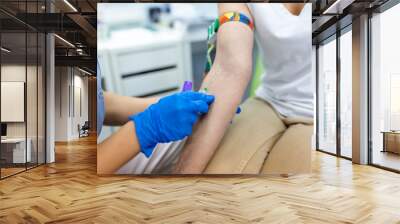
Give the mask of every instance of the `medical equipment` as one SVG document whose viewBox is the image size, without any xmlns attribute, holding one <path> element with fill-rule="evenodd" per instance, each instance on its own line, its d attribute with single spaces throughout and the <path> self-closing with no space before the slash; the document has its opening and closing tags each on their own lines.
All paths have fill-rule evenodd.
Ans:
<svg viewBox="0 0 400 224">
<path fill-rule="evenodd" d="M 185 81 L 183 85 L 182 92 L 191 91 L 193 87 L 193 83 L 190 81 Z"/>
</svg>

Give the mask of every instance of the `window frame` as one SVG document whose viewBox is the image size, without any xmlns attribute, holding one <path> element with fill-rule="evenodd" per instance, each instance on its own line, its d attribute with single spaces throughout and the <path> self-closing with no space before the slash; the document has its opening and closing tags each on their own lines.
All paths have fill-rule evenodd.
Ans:
<svg viewBox="0 0 400 224">
<path fill-rule="evenodd" d="M 18 31 L 14 31 L 25 35 L 25 76 L 24 99 L 24 121 L 25 137 L 24 135 L 25 143 L 25 165 L 23 170 L 4 176 L 3 177 L 2 168 L 0 165 L 0 180 L 3 180 L 7 178 L 40 166 L 47 163 L 47 92 L 47 76 L 48 72 L 47 65 L 47 46 L 48 42 L 47 37 L 48 32 L 44 32 L 33 27 L 13 16 L 7 12 L 11 19 L 22 24 L 22 29 Z M 28 67 L 28 34 L 32 34 L 36 36 L 36 59 L 35 64 L 36 68 L 35 72 L 36 78 L 36 90 L 34 94 L 36 95 L 36 123 L 35 121 L 36 136 L 31 137 L 36 139 L 37 143 L 36 148 L 36 159 L 35 163 L 30 163 L 28 167 L 27 157 L 28 123 L 27 99 Z M 44 63 L 42 63 L 42 83 L 44 89 L 42 93 L 43 98 L 42 101 L 43 116 L 41 117 L 43 126 L 43 142 L 42 149 L 43 155 L 41 155 L 43 161 L 39 163 L 39 111 L 39 70 L 38 68 L 39 64 L 39 41 L 41 41 L 42 46 L 41 53 L 44 53 L 41 56 Z M 36 4 L 36 11 L 39 12 L 39 2 L 43 2 L 40 0 L 31 1 Z M 0 30 L 0 45 L 2 45 L 2 34 L 11 32 Z M 0 53 L 0 83 L 1 81 L 1 69 L 3 60 Z M 25 17 L 27 14 L 27 4 L 25 4 Z M 1 143 L 0 145 L 0 159 L 1 157 Z M 46 12 L 48 11 L 48 7 L 46 7 Z M 23 1 L 23 3 L 27 3 L 27 1 Z M 0 101 L 1 99 L 1 92 L 0 94 Z M 39 38 L 40 35 L 43 38 Z M 1 110 L 1 104 L 0 106 L 0 112 Z M 1 22 L 0 27 L 1 29 Z"/>
<path fill-rule="evenodd" d="M 373 114 L 372 110 L 373 104 L 372 100 L 373 100 L 372 94 L 373 94 L 372 82 L 373 72 L 372 66 L 373 64 L 373 37 L 372 33 L 373 29 L 372 24 L 372 20 L 377 14 L 381 14 L 390 9 L 400 4 L 400 0 L 388 0 L 383 4 L 378 7 L 368 11 L 368 21 L 367 19 L 368 27 L 368 70 L 367 68 L 368 74 L 368 110 L 367 114 L 368 118 L 368 154 L 367 152 L 368 158 L 368 165 L 379 168 L 385 170 L 397 173 L 400 173 L 400 169 L 396 169 L 379 164 L 373 162 L 373 155 L 374 151 L 373 142 L 373 129 L 372 125 L 373 121 Z"/>
<path fill-rule="evenodd" d="M 316 123 L 316 150 L 324 153 L 346 159 L 351 161 L 352 158 L 342 155 L 341 150 L 341 110 L 340 106 L 341 102 L 340 90 L 341 82 L 341 67 L 340 60 L 341 62 L 340 48 L 341 36 L 347 33 L 352 31 L 352 22 L 344 27 L 338 30 L 333 34 L 316 44 L 316 79 Z M 320 148 L 319 137 L 319 120 L 318 118 L 320 110 L 320 99 L 319 88 L 320 90 L 319 83 L 320 78 L 319 67 L 319 53 L 318 49 L 320 48 L 321 44 L 326 44 L 332 41 L 336 41 L 336 62 L 335 60 L 336 66 L 336 99 L 336 152 L 334 153 L 328 151 Z"/>
</svg>

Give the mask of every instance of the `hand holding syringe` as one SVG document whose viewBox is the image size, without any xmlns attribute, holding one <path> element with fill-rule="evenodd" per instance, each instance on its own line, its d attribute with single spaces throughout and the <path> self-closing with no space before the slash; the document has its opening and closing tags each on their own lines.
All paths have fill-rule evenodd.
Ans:
<svg viewBox="0 0 400 224">
<path fill-rule="evenodd" d="M 193 87 L 193 83 L 190 81 L 185 81 L 182 88 L 182 92 L 191 91 L 192 91 Z M 206 86 L 203 90 L 199 90 L 199 92 L 208 94 L 208 90 Z M 240 114 L 241 113 L 241 109 L 239 105 L 236 111 L 236 114 Z"/>
</svg>

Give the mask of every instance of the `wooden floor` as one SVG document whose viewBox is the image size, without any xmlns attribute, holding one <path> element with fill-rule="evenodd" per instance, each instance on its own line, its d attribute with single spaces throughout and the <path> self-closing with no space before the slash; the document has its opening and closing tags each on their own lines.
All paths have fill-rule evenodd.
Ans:
<svg viewBox="0 0 400 224">
<path fill-rule="evenodd" d="M 373 162 L 376 164 L 387 167 L 397 170 L 400 170 L 400 155 L 398 154 L 393 153 L 389 152 L 383 152 L 376 150 L 373 155 Z"/>
<path fill-rule="evenodd" d="M 313 174 L 287 177 L 268 176 L 260 177 L 165 177 L 161 178 L 117 176 L 111 177 L 100 177 L 96 175 L 96 143 L 94 137 L 66 145 L 57 145 L 57 163 L 40 167 L 0 181 L 0 223 L 38 223 L 42 222 L 59 223 L 375 223 L 400 223 L 400 175 L 372 167 L 353 165 L 349 161 L 337 158 L 321 153 L 315 153 L 313 160 Z"/>
<path fill-rule="evenodd" d="M 28 169 L 32 169 L 38 166 L 36 165 L 38 164 L 31 163 L 29 164 L 28 162 L 27 167 L 25 167 L 25 164 L 18 164 L 18 167 L 13 167 L 1 168 L 1 178 L 5 178 L 9 176 L 14 175 L 18 173 L 26 171 Z"/>
<path fill-rule="evenodd" d="M 22 172 L 26 170 L 25 167 L 23 168 L 1 168 L 1 177 L 6 177 L 17 173 Z"/>
</svg>

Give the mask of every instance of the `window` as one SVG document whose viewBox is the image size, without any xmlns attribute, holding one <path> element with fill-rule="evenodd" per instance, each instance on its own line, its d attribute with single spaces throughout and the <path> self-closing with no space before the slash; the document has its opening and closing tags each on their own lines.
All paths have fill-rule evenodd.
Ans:
<svg viewBox="0 0 400 224">
<path fill-rule="evenodd" d="M 371 108 L 370 114 L 372 147 L 370 157 L 372 164 L 400 171 L 400 65 L 399 61 L 400 43 L 400 34 L 398 31 L 398 21 L 400 21 L 400 4 L 397 5 L 381 13 L 374 15 L 371 20 L 372 44 L 372 51 L 371 96 L 370 100 Z"/>
<path fill-rule="evenodd" d="M 400 130 L 400 73 L 396 74 L 391 74 L 390 78 L 390 123 L 390 130 Z"/>
<path fill-rule="evenodd" d="M 0 22 L 0 45 L 1 49 L 0 66 L 0 88 L 1 92 L 0 103 L 0 121 L 2 129 L 1 133 L 2 137 L 0 147 L 0 178 L 4 178 L 11 175 L 18 173 L 45 163 L 45 66 L 46 54 L 45 49 L 46 39 L 44 34 L 7 14 L 0 12 L 0 18 L 5 21 Z M 21 2 L 18 2 L 18 13 L 42 13 L 43 9 L 44 1 Z M 0 6 L 15 6 L 15 2 L 5 2 L 1 1 Z"/>
<path fill-rule="evenodd" d="M 318 124 L 318 149 L 322 151 L 334 154 L 339 154 L 338 156 L 351 159 L 352 155 L 352 26 L 350 25 L 340 31 L 340 36 L 335 35 L 322 42 L 319 46 L 318 51 L 318 112 L 317 116 Z M 336 124 L 340 121 L 339 125 Z"/>
<path fill-rule="evenodd" d="M 327 42 L 323 44 L 318 47 L 318 91 L 319 97 L 318 108 L 319 106 L 318 115 L 318 149 L 324 151 L 331 153 L 336 153 L 336 40 L 334 36 L 333 40 Z"/>
<path fill-rule="evenodd" d="M 340 122 L 341 120 L 340 129 L 341 141 L 340 154 L 345 157 L 352 158 L 352 38 L 351 25 L 343 33 L 340 37 Z"/>
<path fill-rule="evenodd" d="M 26 76 L 27 72 L 26 57 L 27 53 L 26 48 L 26 32 L 1 32 L 1 45 L 2 49 L 8 49 L 1 51 L 1 72 L 0 83 L 1 97 L 0 101 L 1 121 L 6 130 L 2 135 L 0 147 L 1 153 L 1 177 L 3 178 L 26 170 L 26 163 L 31 161 L 31 153 L 30 142 L 27 138 L 26 105 L 25 106 Z M 7 96 L 13 96 L 12 98 Z M 11 111 L 9 108 L 13 108 Z M 27 151 L 27 146 L 29 147 Z"/>
</svg>

